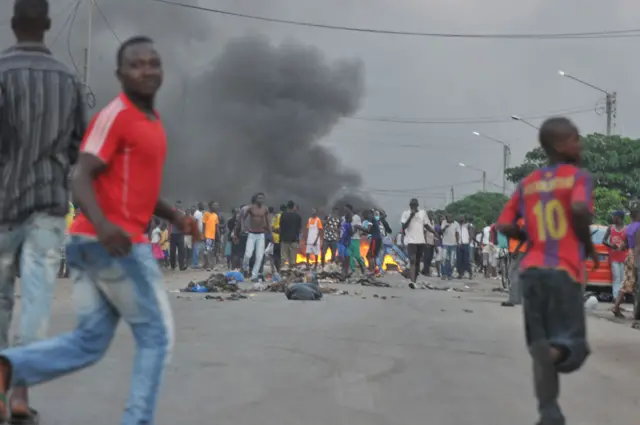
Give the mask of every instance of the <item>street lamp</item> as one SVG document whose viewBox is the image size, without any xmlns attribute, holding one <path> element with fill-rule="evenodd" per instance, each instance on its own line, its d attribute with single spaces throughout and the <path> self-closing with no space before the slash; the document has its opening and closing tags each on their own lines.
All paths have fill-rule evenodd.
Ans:
<svg viewBox="0 0 640 425">
<path fill-rule="evenodd" d="M 467 164 L 461 162 L 457 165 L 464 168 L 468 168 L 479 172 L 482 173 L 482 191 L 486 193 L 486 171 L 482 170 L 482 169 L 467 165 Z"/>
<path fill-rule="evenodd" d="M 521 122 L 537 130 L 539 130 L 539 127 L 533 124 L 519 116 L 515 115 L 511 115 L 511 117 L 513 120 Z"/>
<path fill-rule="evenodd" d="M 480 133 L 476 131 L 472 132 L 473 135 L 481 137 L 499 144 L 503 146 L 503 193 L 505 196 L 507 191 L 506 186 L 506 169 L 508 168 L 511 151 L 510 146 L 506 143 L 499 140 L 486 135 Z"/>
<path fill-rule="evenodd" d="M 578 78 L 568 74 L 562 70 L 558 70 L 558 74 L 563 77 L 568 78 L 580 83 L 605 94 L 605 107 L 607 118 L 607 131 L 606 129 L 607 136 L 610 136 L 612 128 L 615 124 L 614 125 L 614 121 L 617 110 L 616 102 L 617 98 L 617 92 L 609 92 L 603 89 Z"/>
</svg>

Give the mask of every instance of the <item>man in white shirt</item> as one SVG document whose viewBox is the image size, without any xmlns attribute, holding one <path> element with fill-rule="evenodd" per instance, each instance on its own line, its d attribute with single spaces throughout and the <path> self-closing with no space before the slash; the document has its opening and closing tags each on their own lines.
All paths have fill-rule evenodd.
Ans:
<svg viewBox="0 0 640 425">
<path fill-rule="evenodd" d="M 457 262 L 458 278 L 460 279 L 464 278 L 465 273 L 468 272 L 470 280 L 473 276 L 471 265 L 471 260 L 470 256 L 471 252 L 470 244 L 472 239 L 472 235 L 473 229 L 470 223 L 467 222 L 465 216 L 461 215 L 458 221 L 460 225 L 460 235 L 457 253 Z"/>
<path fill-rule="evenodd" d="M 495 271 L 497 264 L 497 250 L 491 239 L 491 226 L 486 226 L 483 230 L 482 245 L 482 249 L 483 265 L 485 278 L 487 278 L 495 276 Z"/>
<path fill-rule="evenodd" d="M 426 242 L 425 251 L 423 257 L 422 274 L 428 277 L 431 276 L 431 265 L 435 255 L 436 250 L 437 236 L 434 231 L 433 233 L 425 230 L 425 238 Z M 433 211 L 428 211 L 427 216 L 431 224 L 435 223 L 435 217 Z"/>
<path fill-rule="evenodd" d="M 426 212 L 418 209 L 419 204 L 417 199 L 414 198 L 410 200 L 410 209 L 403 212 L 401 219 L 402 230 L 404 235 L 404 243 L 407 247 L 410 264 L 410 278 L 411 282 L 408 287 L 415 290 L 415 285 L 420 267 L 420 262 L 424 254 L 426 246 L 425 230 L 432 233 L 436 233 L 433 229 L 432 224 Z"/>
<path fill-rule="evenodd" d="M 204 204 L 201 202 L 199 202 L 196 209 L 193 214 L 194 219 L 197 223 L 200 234 L 204 234 L 203 231 L 203 216 Z M 199 267 L 200 250 L 205 241 L 198 241 L 194 243 L 192 248 L 193 252 L 192 264 L 192 268 L 196 268 Z"/>
<path fill-rule="evenodd" d="M 450 280 L 453 278 L 453 262 L 456 251 L 460 241 L 460 226 L 458 222 L 454 221 L 451 214 L 447 213 L 444 220 L 441 225 L 442 242 L 444 258 L 443 260 L 444 264 L 444 268 L 442 276 L 443 280 L 447 279 Z"/>
</svg>

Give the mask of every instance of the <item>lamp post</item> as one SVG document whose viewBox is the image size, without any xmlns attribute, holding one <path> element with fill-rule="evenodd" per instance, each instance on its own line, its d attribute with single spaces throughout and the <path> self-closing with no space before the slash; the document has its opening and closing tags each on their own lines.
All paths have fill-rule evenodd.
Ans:
<svg viewBox="0 0 640 425">
<path fill-rule="evenodd" d="M 482 173 L 482 191 L 486 193 L 486 171 L 483 170 L 478 168 L 473 167 L 461 162 L 461 163 L 458 164 L 460 167 L 467 168 L 477 171 L 481 173 Z"/>
<path fill-rule="evenodd" d="M 578 78 L 568 74 L 560 69 L 558 73 L 560 76 L 568 78 L 591 88 L 605 94 L 605 107 L 607 118 L 606 136 L 610 136 L 612 129 L 615 125 L 615 118 L 617 110 L 617 92 L 609 92 L 603 89 Z"/>
<path fill-rule="evenodd" d="M 537 130 L 541 129 L 540 128 L 519 116 L 515 115 L 511 115 L 512 120 L 518 121 L 523 123 Z"/>
<path fill-rule="evenodd" d="M 506 184 L 506 170 L 509 165 L 509 161 L 511 153 L 511 149 L 508 144 L 499 140 L 486 135 L 480 133 L 475 131 L 471 134 L 481 137 L 499 144 L 503 146 L 503 183 L 502 187 L 503 189 L 503 193 L 505 196 L 507 191 Z"/>
</svg>

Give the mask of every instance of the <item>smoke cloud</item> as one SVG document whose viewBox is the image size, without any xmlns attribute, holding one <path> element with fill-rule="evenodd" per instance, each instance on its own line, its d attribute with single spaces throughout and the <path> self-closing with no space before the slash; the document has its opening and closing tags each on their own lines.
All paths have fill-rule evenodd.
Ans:
<svg viewBox="0 0 640 425">
<path fill-rule="evenodd" d="M 318 143 L 341 118 L 355 114 L 364 95 L 364 68 L 361 61 L 353 59 L 327 60 L 319 49 L 289 41 L 274 47 L 266 37 L 251 35 L 231 40 L 211 66 L 197 77 L 183 81 L 182 96 L 174 97 L 170 106 L 171 118 L 168 125 L 173 143 L 170 148 L 164 186 L 167 194 L 189 199 L 216 200 L 227 206 L 246 203 L 255 192 L 262 191 L 267 194 L 268 202 L 273 205 L 293 199 L 304 208 L 329 206 L 345 197 L 361 206 L 372 203 L 352 193 L 361 185 L 359 174 L 345 168 L 338 158 Z"/>
</svg>

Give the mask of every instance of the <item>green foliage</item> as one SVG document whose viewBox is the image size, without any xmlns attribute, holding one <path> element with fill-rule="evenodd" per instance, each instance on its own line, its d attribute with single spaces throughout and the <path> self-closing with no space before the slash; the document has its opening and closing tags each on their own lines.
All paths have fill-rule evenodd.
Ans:
<svg viewBox="0 0 640 425">
<path fill-rule="evenodd" d="M 452 214 L 456 220 L 459 215 L 463 215 L 477 227 L 475 228 L 481 228 L 496 221 L 504 206 L 508 198 L 500 193 L 490 193 L 478 192 L 450 204 L 446 206 L 445 211 Z"/>
<path fill-rule="evenodd" d="M 596 188 L 594 192 L 594 199 L 596 219 L 600 223 L 608 223 L 610 219 L 610 212 L 619 209 L 627 210 L 631 202 L 640 196 L 640 140 L 635 140 L 618 136 L 607 137 L 600 134 L 592 134 L 582 137 L 582 167 L 586 169 L 592 174 Z M 544 153 L 540 147 L 536 147 L 526 154 L 523 164 L 506 170 L 507 179 L 515 184 L 532 171 L 545 164 L 546 160 Z"/>
<path fill-rule="evenodd" d="M 594 200 L 595 222 L 599 224 L 610 224 L 612 216 L 611 215 L 613 211 L 625 209 L 626 198 L 622 195 L 620 191 L 616 189 L 608 189 L 603 187 L 599 187 L 594 190 Z"/>
</svg>

